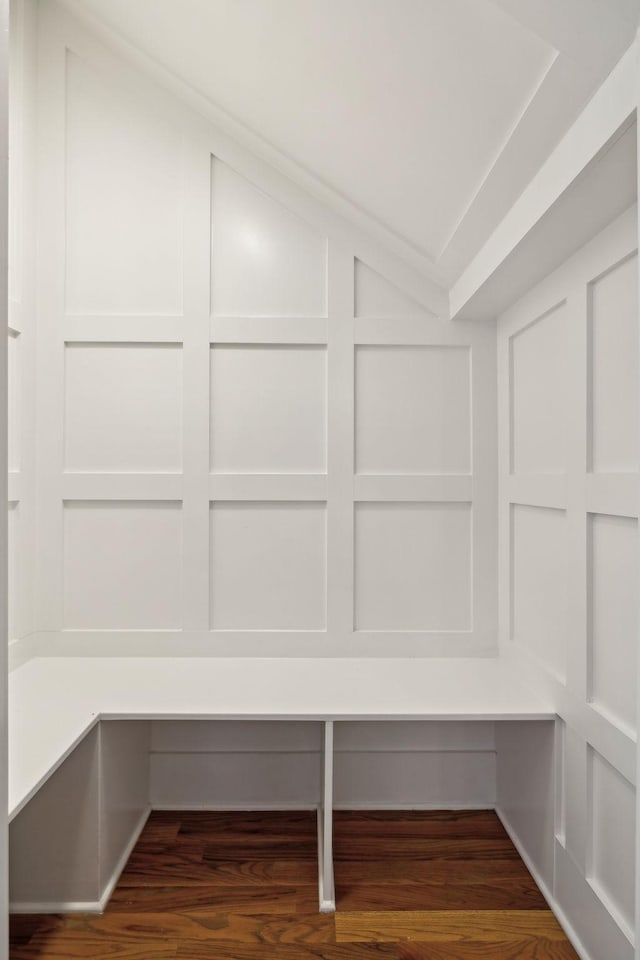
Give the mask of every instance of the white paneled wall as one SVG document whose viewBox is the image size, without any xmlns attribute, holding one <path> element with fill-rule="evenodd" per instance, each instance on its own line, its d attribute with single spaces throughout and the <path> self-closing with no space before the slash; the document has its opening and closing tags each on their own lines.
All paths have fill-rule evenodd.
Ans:
<svg viewBox="0 0 640 960">
<path fill-rule="evenodd" d="M 498 735 L 498 803 L 559 907 L 577 930 L 590 957 L 632 958 L 635 890 L 635 769 L 638 584 L 638 317 L 637 210 L 632 208 L 498 320 L 500 576 L 500 652 L 520 665 L 527 681 L 551 697 L 558 713 L 556 770 L 543 771 L 545 747 L 530 745 L 529 764 L 538 766 L 548 787 L 532 792 L 526 778 L 517 776 L 518 758 L 505 732 Z M 535 820 L 548 824 L 544 830 L 531 830 Z"/>
<path fill-rule="evenodd" d="M 36 77 L 36 3 L 32 0 L 11 3 L 10 88 L 9 239 L 8 392 L 9 600 L 9 626 L 10 662 L 20 662 L 19 640 L 31 634 L 35 628 L 33 616 L 33 576 L 35 541 L 35 333 L 35 197 Z"/>
<path fill-rule="evenodd" d="M 42 8 L 40 40 L 41 236 L 39 251 L 41 325 L 38 358 L 39 535 L 35 648 L 43 652 L 166 653 L 225 655 L 489 655 L 496 651 L 495 384 L 494 332 L 491 325 L 448 322 L 435 289 L 269 168 L 238 149 L 202 119 L 123 65 L 53 2 Z"/>
</svg>

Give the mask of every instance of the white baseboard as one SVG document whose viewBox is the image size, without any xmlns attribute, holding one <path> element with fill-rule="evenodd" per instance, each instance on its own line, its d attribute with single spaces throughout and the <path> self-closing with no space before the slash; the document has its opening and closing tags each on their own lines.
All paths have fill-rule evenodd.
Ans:
<svg viewBox="0 0 640 960">
<path fill-rule="evenodd" d="M 152 802 L 150 809 L 154 811 L 199 812 L 236 812 L 301 811 L 315 811 L 319 803 L 306 803 L 273 801 L 258 803 L 235 803 L 214 804 L 196 803 L 182 804 Z"/>
<path fill-rule="evenodd" d="M 392 801 L 384 801 L 380 802 L 372 801 L 361 801 L 355 802 L 348 801 L 333 803 L 333 809 L 337 811 L 417 811 L 430 811 L 434 810 L 451 811 L 477 811 L 494 810 L 496 805 L 488 803 L 457 803 L 434 801 L 419 803 L 414 802 L 405 804 Z"/>
<path fill-rule="evenodd" d="M 9 902 L 9 914 L 70 914 L 77 913 L 100 914 L 104 911 L 100 901 L 62 901 L 58 902 Z"/>
<path fill-rule="evenodd" d="M 549 907 L 555 916 L 581 960 L 598 960 L 591 956 L 578 936 L 575 930 L 530 858 L 505 814 L 496 806 L 495 811 L 515 847 L 541 892 Z"/>
</svg>

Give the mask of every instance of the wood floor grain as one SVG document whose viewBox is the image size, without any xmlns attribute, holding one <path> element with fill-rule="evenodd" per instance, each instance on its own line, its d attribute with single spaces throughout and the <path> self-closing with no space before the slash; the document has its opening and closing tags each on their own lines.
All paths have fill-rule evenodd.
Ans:
<svg viewBox="0 0 640 960">
<path fill-rule="evenodd" d="M 314 812 L 250 813 L 153 812 L 102 916 L 12 917 L 10 960 L 270 960 L 578 960 L 499 821 L 493 812 L 335 812 L 335 827 L 337 915 L 319 915 L 317 907 L 316 819 Z"/>
</svg>

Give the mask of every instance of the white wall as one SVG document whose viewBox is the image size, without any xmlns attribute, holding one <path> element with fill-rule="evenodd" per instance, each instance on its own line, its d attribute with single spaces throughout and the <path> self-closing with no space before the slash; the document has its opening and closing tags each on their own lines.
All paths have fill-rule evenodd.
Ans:
<svg viewBox="0 0 640 960">
<path fill-rule="evenodd" d="M 37 8 L 35 0 L 14 0 L 11 4 L 10 84 L 9 235 L 8 395 L 8 456 L 9 622 L 10 664 L 19 663 L 18 641 L 33 632 L 33 578 L 35 543 L 35 172 L 36 106 L 36 52 Z"/>
<path fill-rule="evenodd" d="M 51 2 L 42 8 L 39 102 L 40 176 L 38 395 L 38 555 L 35 650 L 42 653 L 268 655 L 489 655 L 496 650 L 495 395 L 494 327 L 443 320 L 444 301 L 428 283 L 117 59 Z"/>
<path fill-rule="evenodd" d="M 150 800 L 154 808 L 275 807 L 318 805 L 321 788 L 321 724 L 309 723 L 191 721 L 159 721 L 152 723 L 150 771 Z M 337 807 L 433 807 L 464 806 L 484 808 L 495 804 L 496 794 L 495 724 L 454 722 L 370 723 L 335 724 L 334 798 Z"/>
<path fill-rule="evenodd" d="M 498 323 L 500 590 L 500 652 L 520 666 L 527 681 L 550 697 L 558 714 L 558 764 L 555 771 L 543 762 L 551 744 L 530 747 L 531 762 L 547 769 L 535 793 L 518 774 L 518 759 L 509 740 L 498 737 L 498 802 L 555 901 L 577 931 L 590 957 L 630 958 L 633 954 L 635 863 L 635 741 L 637 728 L 638 532 L 638 319 L 637 210 L 632 208 L 502 316 Z"/>
</svg>

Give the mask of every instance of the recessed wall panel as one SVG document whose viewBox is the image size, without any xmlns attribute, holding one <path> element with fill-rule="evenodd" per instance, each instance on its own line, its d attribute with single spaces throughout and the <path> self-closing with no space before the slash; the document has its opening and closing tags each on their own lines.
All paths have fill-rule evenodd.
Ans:
<svg viewBox="0 0 640 960">
<path fill-rule="evenodd" d="M 636 725 L 636 691 L 638 612 L 638 540 L 637 519 L 605 515 L 592 515 L 589 519 L 589 591 L 590 695 L 594 705 L 612 718 L 634 729 Z"/>
<path fill-rule="evenodd" d="M 612 905 L 629 928 L 633 929 L 634 921 L 635 877 L 635 792 L 631 784 L 595 750 L 590 749 L 590 795 L 589 799 L 590 807 L 591 881 L 596 890 Z"/>
<path fill-rule="evenodd" d="M 182 535 L 180 504 L 171 502 L 107 501 L 73 501 L 64 503 L 64 626 L 68 629 L 175 629 L 181 625 Z"/>
<path fill-rule="evenodd" d="M 421 318 L 433 316 L 423 307 L 404 293 L 392 283 L 364 263 L 356 259 L 355 264 L 355 284 L 354 313 L 356 318 L 369 319 L 385 318 L 390 319 Z"/>
<path fill-rule="evenodd" d="M 568 358 L 567 323 L 567 305 L 563 303 L 527 326 L 510 339 L 511 412 L 511 468 L 514 473 L 565 474 L 567 466 L 567 443 L 568 435 L 567 412 L 568 385 L 567 380 Z"/>
<path fill-rule="evenodd" d="M 513 504 L 511 532 L 511 599 L 512 639 L 542 663 L 557 678 L 564 682 L 566 675 L 566 656 L 569 625 L 568 616 L 568 557 L 566 512 L 559 510 Z"/>
<path fill-rule="evenodd" d="M 637 471 L 638 467 L 638 301 L 637 255 L 621 263 L 590 285 L 589 313 L 590 331 L 590 409 L 591 469 L 595 472 L 612 473 Z"/>
<path fill-rule="evenodd" d="M 8 460 L 8 471 L 15 472 L 20 470 L 20 342 L 19 336 L 9 335 L 7 341 L 7 347 L 8 353 L 7 362 L 8 444 L 7 454 Z"/>
<path fill-rule="evenodd" d="M 471 385 L 470 352 L 467 347 L 363 346 L 356 349 L 356 472 L 364 474 L 468 474 L 471 470 Z"/>
<path fill-rule="evenodd" d="M 144 344 L 102 344 L 67 344 L 65 355 L 65 468 L 70 471 L 93 472 L 175 472 L 180 471 L 182 458 L 182 349 L 176 346 Z"/>
<path fill-rule="evenodd" d="M 326 473 L 326 432 L 327 406 L 326 349 L 322 347 L 275 345 L 261 346 L 249 345 L 225 346 L 211 348 L 211 376 L 210 459 L 212 471 L 222 473 Z"/>
<path fill-rule="evenodd" d="M 324 630 L 326 623 L 326 504 L 317 502 L 215 502 L 210 508 L 210 548 L 211 552 L 210 620 L 212 629 L 237 630 Z"/>
<path fill-rule="evenodd" d="M 135 97 L 109 83 L 80 58 L 69 52 L 67 56 L 66 149 L 66 310 L 72 314 L 162 314 L 177 315 L 182 313 L 182 169 L 180 136 L 158 112 L 137 103 Z"/>
<path fill-rule="evenodd" d="M 214 316 L 247 317 L 325 317 L 327 309 L 327 241 L 310 224 L 264 193 L 221 161 L 214 159 L 212 163 L 211 245 L 211 311 Z"/>
<path fill-rule="evenodd" d="M 19 610 L 20 586 L 19 577 L 20 565 L 19 561 L 20 541 L 20 503 L 14 502 L 8 505 L 7 553 L 8 559 L 7 565 L 8 615 L 8 640 L 16 639 L 19 635 Z"/>
<path fill-rule="evenodd" d="M 388 631 L 463 631 L 471 628 L 471 506 L 466 503 L 357 503 L 355 513 L 355 628 L 359 630 Z"/>
</svg>

